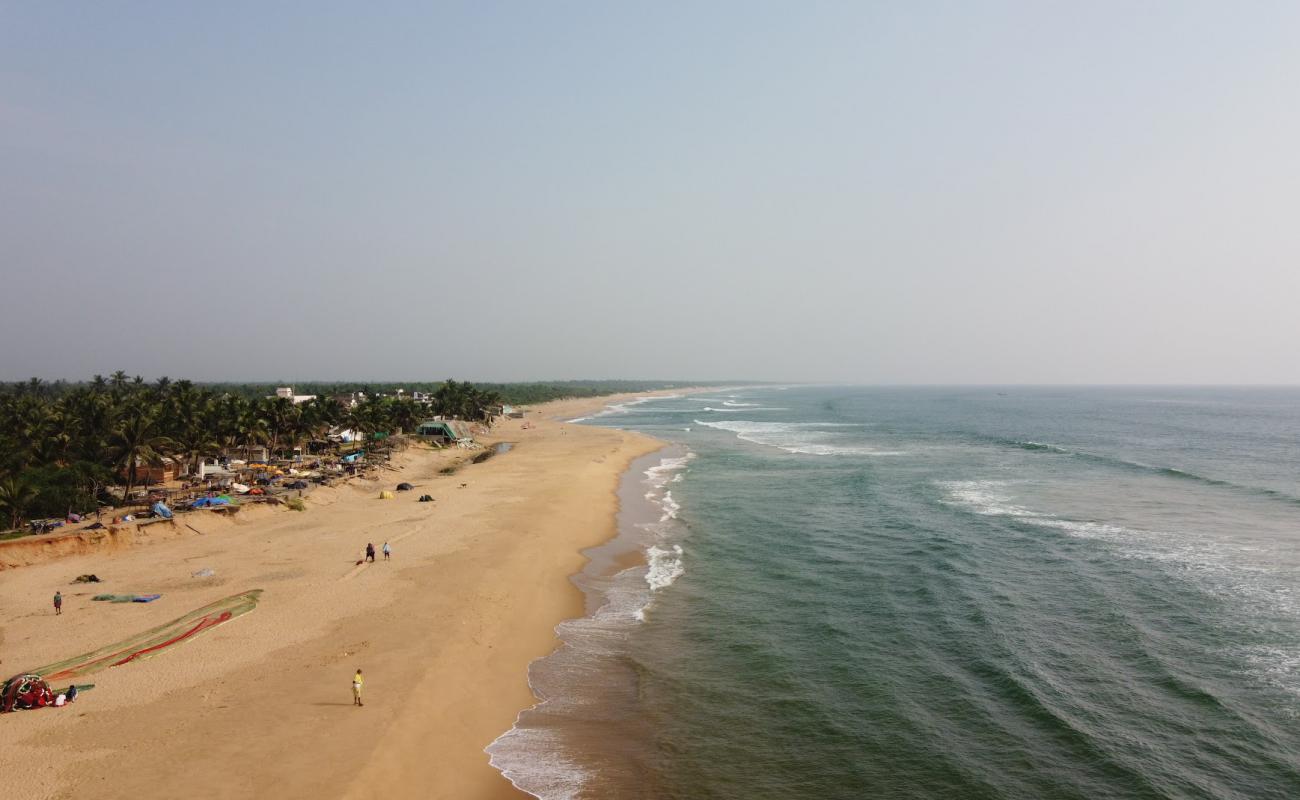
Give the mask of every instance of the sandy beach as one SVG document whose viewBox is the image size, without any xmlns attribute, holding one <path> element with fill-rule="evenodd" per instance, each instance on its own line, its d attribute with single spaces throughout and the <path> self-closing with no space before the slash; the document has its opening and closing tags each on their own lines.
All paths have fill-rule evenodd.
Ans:
<svg viewBox="0 0 1300 800">
<path fill-rule="evenodd" d="M 580 551 L 614 535 L 617 482 L 631 461 L 661 445 L 635 433 L 561 424 L 621 398 L 599 398 L 546 404 L 496 426 L 486 443 L 512 442 L 511 451 L 444 475 L 443 470 L 466 453 L 412 447 L 376 480 L 317 489 L 308 496 L 306 512 L 266 507 L 245 509 L 232 519 L 197 513 L 183 518 L 191 525 L 140 537 L 133 546 L 68 555 L 0 572 L 0 671 L 10 674 L 89 651 L 166 622 L 217 599 L 251 589 L 265 590 L 256 610 L 153 658 L 102 671 L 87 679 L 97 685 L 73 706 L 0 716 L 0 761 L 7 798 L 274 797 L 524 798 L 491 766 L 483 749 L 534 701 L 526 680 L 528 662 L 555 648 L 554 625 L 582 612 L 582 596 L 567 579 L 584 564 Z M 91 602 L 101 592 L 163 594 L 149 604 Z M 392 544 L 393 561 L 357 564 L 367 542 Z M 357 667 L 366 674 L 365 708 L 353 707 L 349 683 Z M 388 501 L 377 496 L 402 480 L 417 487 Z M 89 586 L 71 583 L 81 573 L 96 573 L 106 582 Z M 64 614 L 55 618 L 50 604 L 56 589 L 65 595 Z M 416 503 L 427 492 L 435 502 Z"/>
</svg>

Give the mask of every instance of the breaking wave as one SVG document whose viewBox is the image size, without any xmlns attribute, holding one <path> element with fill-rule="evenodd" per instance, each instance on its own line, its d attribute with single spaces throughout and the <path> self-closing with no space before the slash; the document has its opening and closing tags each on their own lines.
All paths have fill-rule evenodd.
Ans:
<svg viewBox="0 0 1300 800">
<path fill-rule="evenodd" d="M 903 451 L 884 450 L 866 445 L 847 442 L 833 431 L 818 429 L 823 428 L 844 427 L 827 423 L 760 422 L 741 420 L 724 420 L 708 422 L 696 419 L 696 424 L 735 433 L 739 439 L 756 444 L 778 448 L 791 453 L 822 456 L 839 455 L 889 456 L 904 455 Z"/>
<path fill-rule="evenodd" d="M 581 743 L 602 735 L 605 722 L 598 709 L 626 701 L 629 692 L 635 693 L 636 679 L 626 671 L 624 643 L 634 628 L 644 623 L 658 593 L 673 585 L 686 571 L 686 556 L 679 539 L 685 531 L 677 516 L 681 508 L 667 487 L 680 481 L 694 454 L 688 454 L 662 457 L 642 473 L 642 499 L 659 511 L 658 520 L 636 524 L 620 531 L 619 538 L 630 537 L 645 557 L 645 565 L 624 569 L 612 575 L 580 573 L 574 581 L 587 592 L 603 601 L 591 616 L 563 621 L 555 630 L 562 643 L 556 651 L 530 664 L 528 684 L 540 702 L 519 713 L 513 726 L 485 748 L 490 764 L 522 791 L 541 800 L 572 800 L 589 795 L 595 782 L 612 778 L 625 766 L 616 760 L 602 761 Z M 579 762 L 573 754 L 595 760 L 595 764 Z"/>
<path fill-rule="evenodd" d="M 652 546 L 647 550 L 648 564 L 645 580 L 651 591 L 657 591 L 672 585 L 685 571 L 683 560 L 683 550 L 681 545 L 673 545 L 669 547 Z M 643 610 L 637 612 L 639 618 L 644 619 Z"/>
<path fill-rule="evenodd" d="M 941 481 L 946 503 L 983 516 L 1006 517 L 1020 523 L 1063 532 L 1067 536 L 1106 543 L 1119 558 L 1136 559 L 1166 565 L 1183 578 L 1195 581 L 1201 590 L 1236 605 L 1246 617 L 1245 625 L 1274 616 L 1293 617 L 1300 614 L 1300 600 L 1268 567 L 1240 558 L 1247 548 L 1183 532 L 1176 533 L 1130 528 L 1101 521 L 1070 519 L 1026 507 L 1013 501 L 1008 492 L 1008 481 Z M 1260 648 L 1240 655 L 1259 679 L 1300 697 L 1300 648 Z"/>
<path fill-rule="evenodd" d="M 1071 449 L 1054 444 L 1032 441 L 992 437 L 991 441 L 1001 445 L 1023 450 L 1061 455 L 1120 469 L 1163 476 L 1256 495 L 1300 506 L 1300 497 L 1265 487 L 1251 486 L 1202 475 L 1172 467 L 1152 465 L 1111 456 Z"/>
</svg>

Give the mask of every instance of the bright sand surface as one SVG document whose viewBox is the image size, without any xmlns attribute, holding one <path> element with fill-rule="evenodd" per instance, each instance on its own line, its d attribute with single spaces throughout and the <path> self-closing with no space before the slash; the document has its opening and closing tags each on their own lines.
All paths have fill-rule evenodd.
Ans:
<svg viewBox="0 0 1300 800">
<path fill-rule="evenodd" d="M 109 669 L 84 679 L 97 685 L 69 707 L 0 715 L 0 771 L 7 800 L 56 797 L 137 798 L 179 797 L 524 798 L 490 765 L 483 748 L 511 726 L 518 711 L 535 702 L 527 684 L 527 664 L 555 647 L 554 625 L 582 613 L 582 596 L 568 580 L 585 562 L 579 551 L 614 535 L 618 480 L 632 460 L 661 446 L 638 433 L 559 424 L 622 398 L 555 402 L 498 424 L 487 441 L 515 442 L 513 450 L 445 476 L 440 470 L 467 453 L 414 447 L 393 458 L 397 470 L 381 470 L 377 480 L 315 489 L 304 512 L 269 507 L 245 508 L 231 520 L 200 512 L 179 518 L 203 532 L 161 533 L 115 551 L 66 556 L 0 572 L 0 671 L 7 675 L 83 653 L 164 623 L 219 598 L 250 589 L 265 589 L 257 609 L 149 659 Z M 92 594 L 161 592 L 163 598 L 150 604 L 91 602 Z M 367 542 L 392 544 L 393 561 L 356 566 Z M 351 679 L 357 667 L 365 671 L 364 709 L 352 706 Z M 381 501 L 378 492 L 409 481 L 416 489 Z M 51 600 L 56 588 L 64 593 L 64 615 L 53 617 Z M 102 584 L 71 584 L 81 573 L 97 573 Z M 207 567 L 215 577 L 191 577 Z M 427 492 L 436 502 L 415 502 Z"/>
</svg>

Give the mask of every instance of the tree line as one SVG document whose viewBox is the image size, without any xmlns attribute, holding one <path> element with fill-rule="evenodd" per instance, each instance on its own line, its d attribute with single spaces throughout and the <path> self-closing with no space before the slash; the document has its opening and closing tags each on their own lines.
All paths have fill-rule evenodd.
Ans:
<svg viewBox="0 0 1300 800">
<path fill-rule="evenodd" d="M 371 397 L 349 408 L 323 393 L 313 400 L 296 405 L 290 400 L 162 377 L 153 383 L 118 372 L 83 383 L 45 382 L 35 378 L 25 383 L 5 385 L 0 393 L 0 527 L 18 527 L 25 517 L 58 517 L 105 502 L 123 502 L 138 485 L 138 466 L 160 463 L 165 456 L 196 466 L 204 457 L 265 445 L 274 456 L 287 453 L 309 441 L 323 440 L 331 429 L 341 426 L 366 436 L 378 433 L 411 432 L 431 414 L 473 421 L 490 421 L 493 408 L 503 402 L 499 392 L 452 380 L 436 384 L 427 402 L 416 402 L 409 397 Z M 106 489 L 122 484 L 121 501 Z"/>
<path fill-rule="evenodd" d="M 700 382 L 630 380 L 569 380 L 563 381 L 503 383 L 479 382 L 472 384 L 482 391 L 496 393 L 503 403 L 526 405 L 567 398 L 592 397 L 614 394 L 683 388 L 704 385 Z M 285 381 L 277 383 L 195 382 L 194 386 L 221 394 L 237 395 L 249 399 L 257 399 L 273 394 L 278 386 L 292 385 L 297 393 L 307 395 L 330 396 L 360 392 L 370 396 L 381 394 L 393 394 L 400 389 L 407 393 L 437 393 L 446 382 L 412 381 L 371 382 L 345 381 Z M 88 384 L 61 380 L 39 382 L 42 395 L 55 398 L 77 389 L 111 380 L 98 378 Z M 18 392 L 27 391 L 30 382 L 9 384 L 0 383 L 0 391 Z"/>
</svg>

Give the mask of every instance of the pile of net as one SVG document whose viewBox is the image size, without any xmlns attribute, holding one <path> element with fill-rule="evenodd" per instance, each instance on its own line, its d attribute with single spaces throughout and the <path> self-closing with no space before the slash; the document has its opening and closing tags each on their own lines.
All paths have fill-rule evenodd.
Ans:
<svg viewBox="0 0 1300 800">
<path fill-rule="evenodd" d="M 45 680 L 38 674 L 21 674 L 8 679 L 0 688 L 0 714 L 18 710 L 40 708 L 53 705 L 54 696 Z"/>
<path fill-rule="evenodd" d="M 135 660 L 147 658 L 250 611 L 255 608 L 261 593 L 259 588 L 216 601 L 170 622 L 119 642 L 79 656 L 30 671 L 48 681 L 58 681 L 85 676 L 109 667 L 122 665 Z"/>
</svg>

